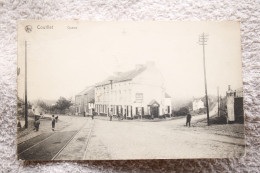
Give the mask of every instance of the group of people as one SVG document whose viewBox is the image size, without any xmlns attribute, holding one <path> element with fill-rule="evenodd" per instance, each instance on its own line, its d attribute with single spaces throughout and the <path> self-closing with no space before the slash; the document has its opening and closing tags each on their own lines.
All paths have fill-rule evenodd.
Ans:
<svg viewBox="0 0 260 173">
<path fill-rule="evenodd" d="M 40 116 L 36 115 L 35 116 L 34 125 L 34 129 L 35 131 L 39 131 L 40 123 Z M 56 130 L 55 129 L 55 125 L 58 121 L 58 116 L 55 117 L 53 114 L 51 120 L 52 127 L 52 131 Z"/>
<path fill-rule="evenodd" d="M 35 114 L 34 128 L 35 126 L 34 130 L 36 131 L 39 131 L 40 121 L 40 117 L 36 115 Z M 56 116 L 52 115 L 51 123 L 52 125 L 52 131 L 56 130 L 55 129 L 55 125 L 58 121 L 58 116 L 54 117 Z M 190 127 L 191 118 L 191 114 L 189 113 L 187 113 L 186 118 L 186 126 L 190 125 L 188 126 Z M 109 114 L 110 121 L 112 121 L 113 116 L 113 112 L 111 110 Z M 94 119 L 94 115 L 95 113 L 93 110 L 92 116 L 91 114 L 92 120 Z M 118 116 L 118 120 L 119 119 L 122 117 Z"/>
<path fill-rule="evenodd" d="M 87 115 L 90 115 L 93 121 L 95 115 L 96 115 L 95 109 L 93 107 L 90 114 Z M 86 116 L 86 112 L 84 110 L 83 114 L 84 118 Z"/>
</svg>

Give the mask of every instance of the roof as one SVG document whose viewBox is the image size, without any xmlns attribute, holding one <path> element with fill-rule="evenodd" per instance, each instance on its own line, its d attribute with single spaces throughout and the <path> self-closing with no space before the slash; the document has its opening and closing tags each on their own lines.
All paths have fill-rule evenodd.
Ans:
<svg viewBox="0 0 260 173">
<path fill-rule="evenodd" d="M 153 100 L 150 101 L 148 105 L 152 105 L 157 104 L 159 106 L 160 105 L 157 101 L 153 99 Z"/>
<path fill-rule="evenodd" d="M 87 87 L 82 91 L 75 96 L 78 96 L 83 95 L 88 93 L 92 91 L 93 90 L 94 92 L 94 87 L 92 86 L 88 86 L 90 87 Z"/>
<path fill-rule="evenodd" d="M 92 97 L 88 103 L 95 103 L 95 99 L 93 98 Z"/>
<path fill-rule="evenodd" d="M 113 83 L 115 83 L 125 81 L 131 80 L 140 74 L 144 71 L 145 71 L 147 67 L 143 65 L 143 66 L 138 67 L 140 68 L 135 68 L 135 69 L 130 71 L 119 73 L 116 75 L 111 76 L 106 79 L 105 80 L 101 82 L 96 84 L 96 86 L 105 85 L 109 84 L 112 79 Z"/>
</svg>

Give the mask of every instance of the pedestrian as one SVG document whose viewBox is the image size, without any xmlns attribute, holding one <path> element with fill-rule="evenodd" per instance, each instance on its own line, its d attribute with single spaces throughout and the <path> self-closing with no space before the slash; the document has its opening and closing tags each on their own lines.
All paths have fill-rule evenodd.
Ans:
<svg viewBox="0 0 260 173">
<path fill-rule="evenodd" d="M 52 131 L 54 131 L 55 127 L 55 118 L 53 114 L 52 116 Z"/>
<path fill-rule="evenodd" d="M 55 118 L 55 121 L 57 124 L 58 120 L 58 114 Z"/>
<path fill-rule="evenodd" d="M 38 117 L 36 121 L 36 131 L 39 131 L 40 121 L 40 117 Z"/>
<path fill-rule="evenodd" d="M 92 116 L 91 114 L 92 121 L 94 118 L 95 112 L 93 111 Z"/>
<path fill-rule="evenodd" d="M 121 113 L 118 113 L 117 116 L 118 120 L 122 119 L 121 118 Z"/>
<path fill-rule="evenodd" d="M 109 113 L 110 121 L 112 121 L 113 113 L 111 109 L 110 111 L 110 115 Z"/>
<path fill-rule="evenodd" d="M 20 128 L 22 127 L 21 124 L 20 120 L 18 120 L 17 127 Z"/>
<path fill-rule="evenodd" d="M 191 115 L 190 113 L 187 113 L 186 120 L 186 126 L 188 126 L 188 123 L 190 128 Z"/>
<path fill-rule="evenodd" d="M 40 120 L 38 116 L 36 115 L 35 115 L 34 128 L 35 126 L 34 130 L 37 131 L 39 130 Z"/>
</svg>

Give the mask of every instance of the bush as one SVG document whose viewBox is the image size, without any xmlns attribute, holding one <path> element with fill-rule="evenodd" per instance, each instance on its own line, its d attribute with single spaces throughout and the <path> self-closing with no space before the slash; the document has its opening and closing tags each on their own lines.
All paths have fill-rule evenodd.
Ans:
<svg viewBox="0 0 260 173">
<path fill-rule="evenodd" d="M 107 114 L 105 113 L 100 113 L 99 115 L 102 116 L 107 116 Z M 98 114 L 99 113 L 95 113 L 94 115 L 98 115 Z"/>
<path fill-rule="evenodd" d="M 138 119 L 138 115 L 134 115 L 133 117 L 134 119 Z"/>
<path fill-rule="evenodd" d="M 165 114 L 165 118 L 166 117 L 170 118 L 172 116 L 169 114 Z"/>
<path fill-rule="evenodd" d="M 165 119 L 166 118 L 166 114 L 158 116 L 159 119 Z"/>
<path fill-rule="evenodd" d="M 174 115 L 177 116 L 184 116 L 188 114 L 189 112 L 189 108 L 187 107 L 183 107 L 181 108 L 177 111 L 174 111 Z"/>
</svg>

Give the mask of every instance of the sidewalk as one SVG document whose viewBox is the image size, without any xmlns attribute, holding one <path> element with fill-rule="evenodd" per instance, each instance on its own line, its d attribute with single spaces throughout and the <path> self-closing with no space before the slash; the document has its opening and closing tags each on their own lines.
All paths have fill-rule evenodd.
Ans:
<svg viewBox="0 0 260 173">
<path fill-rule="evenodd" d="M 112 121 L 129 121 L 134 122 L 132 121 L 139 122 L 137 121 L 142 122 L 154 122 L 167 121 L 179 119 L 185 118 L 185 116 L 178 116 L 178 117 L 162 118 L 163 119 L 158 118 L 150 119 L 134 119 L 132 120 L 128 119 L 118 120 L 118 118 L 117 117 L 113 117 Z M 94 116 L 94 119 L 99 119 L 101 120 L 110 121 L 110 118 L 106 116 L 100 116 L 96 115 L 98 116 Z"/>
</svg>

